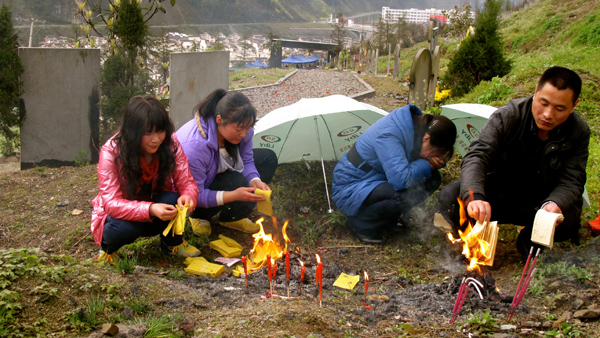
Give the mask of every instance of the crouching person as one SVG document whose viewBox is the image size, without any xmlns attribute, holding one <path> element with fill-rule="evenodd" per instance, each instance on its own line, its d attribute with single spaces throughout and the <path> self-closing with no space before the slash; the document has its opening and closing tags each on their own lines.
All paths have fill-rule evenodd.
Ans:
<svg viewBox="0 0 600 338">
<path fill-rule="evenodd" d="M 372 125 L 359 137 L 351 150 L 343 156 L 334 169 L 332 186 L 333 200 L 338 208 L 348 217 L 347 224 L 359 240 L 365 243 L 376 244 L 383 242 L 382 231 L 387 230 L 394 230 L 402 215 L 406 216 L 410 209 L 419 204 L 436 191 L 441 183 L 441 177 L 437 169 L 441 168 L 452 155 L 456 134 L 456 127 L 450 120 L 443 116 L 424 114 L 413 104 L 395 110 Z"/>
<path fill-rule="evenodd" d="M 99 193 L 92 202 L 93 208 L 91 229 L 95 242 L 101 246 L 101 253 L 97 260 L 113 264 L 117 257 L 115 253 L 120 247 L 133 242 L 138 238 L 160 235 L 162 249 L 180 256 L 197 256 L 201 253 L 194 247 L 187 244 L 181 235 L 171 235 L 163 236 L 162 233 L 178 212 L 176 205 L 182 208 L 187 204 L 189 213 L 194 210 L 198 193 L 196 184 L 190 172 L 187 158 L 174 133 L 174 127 L 165 109 L 159 101 L 150 95 L 132 97 L 126 106 L 121 127 L 117 133 L 105 143 L 101 150 L 98 168 Z"/>
</svg>

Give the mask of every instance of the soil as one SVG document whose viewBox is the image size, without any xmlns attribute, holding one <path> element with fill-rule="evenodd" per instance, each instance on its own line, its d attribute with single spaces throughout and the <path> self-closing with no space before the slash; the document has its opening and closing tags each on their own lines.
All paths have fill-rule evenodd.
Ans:
<svg viewBox="0 0 600 338">
<path fill-rule="evenodd" d="M 269 284 L 265 267 L 249 275 L 247 289 L 243 278 L 235 277 L 228 271 L 215 278 L 178 273 L 184 266 L 181 259 L 160 252 L 157 238 L 146 239 L 120 250 L 121 256 L 136 258 L 138 267 L 129 275 L 113 267 L 91 262 L 99 250 L 89 234 L 90 202 L 97 192 L 97 179 L 94 165 L 84 167 L 40 168 L 0 175 L 0 249 L 17 248 L 40 248 L 39 256 L 47 257 L 49 265 L 64 265 L 67 271 L 63 280 L 45 285 L 35 277 L 21 278 L 11 288 L 20 293 L 23 307 L 18 316 L 23 332 L 43 318 L 48 322 L 37 326 L 39 331 L 63 337 L 89 336 L 90 332 L 67 319 L 95 298 L 107 300 L 107 308 L 97 316 L 98 325 L 107 322 L 127 322 L 125 312 L 141 300 L 148 303 L 148 312 L 154 316 L 175 315 L 173 334 L 202 337 L 329 337 L 392 337 L 412 334 L 425 337 L 464 337 L 469 332 L 499 333 L 508 312 L 523 264 L 516 249 L 512 226 L 502 226 L 494 267 L 490 267 L 485 277 L 468 273 L 460 247 L 450 244 L 443 233 L 432 226 L 432 208 L 424 206 L 395 236 L 388 236 L 384 245 L 368 246 L 360 244 L 343 225 L 334 225 L 313 249 L 302 244 L 295 224 L 291 223 L 288 230 L 293 250 L 289 286 L 292 299 L 288 299 L 285 266 L 279 262 L 275 286 L 276 297 L 268 297 Z M 586 238 L 581 247 L 559 246 L 543 255 L 537 266 L 542 267 L 561 261 L 586 269 L 592 274 L 584 281 L 558 274 L 543 281 L 545 295 L 526 294 L 511 323 L 517 327 L 503 333 L 536 336 L 539 332 L 551 330 L 564 320 L 575 329 L 591 337 L 598 333 L 597 319 L 574 319 L 575 310 L 596 309 L 600 303 L 598 283 L 598 255 L 600 240 Z M 448 324 L 462 277 L 471 274 L 486 284 L 482 301 L 472 287 L 454 326 Z M 341 273 L 363 276 L 363 270 L 369 273 L 368 299 L 365 304 L 364 276 L 352 291 L 331 286 Z M 211 240 L 224 233 L 244 246 L 244 255 L 251 249 L 252 236 L 214 225 Z M 317 300 L 318 294 L 315 284 L 315 253 L 320 253 L 324 263 L 322 308 Z M 471 318 L 488 309 L 497 325 L 485 326 L 484 321 Z M 298 258 L 307 263 L 304 282 L 300 294 Z M 210 260 L 219 255 L 205 245 L 200 247 L 202 256 Z M 49 297 L 34 291 L 41 287 L 57 289 Z M 269 219 L 265 224 L 265 231 L 277 233 Z M 83 210 L 82 214 L 73 216 L 73 209 Z M 143 317 L 144 313 L 133 312 L 133 317 Z"/>
</svg>

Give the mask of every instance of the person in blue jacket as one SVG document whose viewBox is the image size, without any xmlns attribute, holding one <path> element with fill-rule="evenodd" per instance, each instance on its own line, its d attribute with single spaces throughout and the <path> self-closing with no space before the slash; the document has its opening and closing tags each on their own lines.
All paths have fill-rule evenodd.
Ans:
<svg viewBox="0 0 600 338">
<path fill-rule="evenodd" d="M 457 132 L 454 124 L 444 116 L 424 114 L 414 105 L 408 105 L 393 111 L 368 128 L 357 140 L 352 149 L 344 155 L 334 169 L 332 186 L 333 194 L 332 198 L 339 210 L 347 216 L 347 224 L 360 241 L 371 244 L 383 243 L 382 231 L 395 229 L 401 216 L 406 214 L 411 208 L 419 204 L 436 191 L 441 184 L 441 177 L 437 169 L 441 168 L 452 155 Z"/>
</svg>

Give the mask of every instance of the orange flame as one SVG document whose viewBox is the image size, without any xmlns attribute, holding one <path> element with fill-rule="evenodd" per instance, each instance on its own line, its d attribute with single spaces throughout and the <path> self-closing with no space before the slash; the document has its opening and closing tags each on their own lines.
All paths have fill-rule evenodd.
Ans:
<svg viewBox="0 0 600 338">
<path fill-rule="evenodd" d="M 368 275 L 366 271 L 364 271 L 364 277 L 365 281 L 368 281 L 369 280 Z"/>
<path fill-rule="evenodd" d="M 302 268 L 304 265 L 303 261 L 299 260 L 299 262 Z"/>
<path fill-rule="evenodd" d="M 486 241 L 480 238 L 481 233 L 484 228 L 484 226 L 473 227 L 470 221 L 469 221 L 464 232 L 459 230 L 458 233 L 461 239 L 454 239 L 451 233 L 446 234 L 452 243 L 463 242 L 463 249 L 462 253 L 469 261 L 467 269 L 471 271 L 481 272 L 479 266 L 480 265 L 488 265 L 487 262 L 491 257 L 490 248 L 490 244 Z M 457 198 L 459 205 L 460 225 L 462 226 L 468 220 L 465 208 L 464 203 L 461 199 Z M 472 200 L 473 193 L 471 189 L 470 194 Z"/>
<path fill-rule="evenodd" d="M 288 225 L 288 221 L 285 222 L 282 228 L 282 233 L 284 240 L 284 244 L 283 248 L 279 243 L 274 240 L 272 234 L 266 234 L 263 226 L 264 218 L 261 218 L 255 222 L 259 225 L 260 229 L 257 233 L 253 234 L 254 242 L 252 250 L 250 252 L 250 263 L 248 269 L 249 272 L 258 270 L 267 263 L 266 255 L 270 255 L 275 260 L 282 258 L 284 253 L 287 252 L 288 244 L 290 240 L 286 233 L 286 229 Z M 273 216 L 274 226 L 276 223 L 276 218 Z"/>
</svg>

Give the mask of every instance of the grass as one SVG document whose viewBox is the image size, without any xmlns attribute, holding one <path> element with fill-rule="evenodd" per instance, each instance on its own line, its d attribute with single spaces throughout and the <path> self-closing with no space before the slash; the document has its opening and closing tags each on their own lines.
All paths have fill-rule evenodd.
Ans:
<svg viewBox="0 0 600 338">
<path fill-rule="evenodd" d="M 277 82 L 279 79 L 292 72 L 295 69 L 246 69 L 229 73 L 229 89 L 245 88 L 255 86 L 271 84 Z"/>
</svg>

